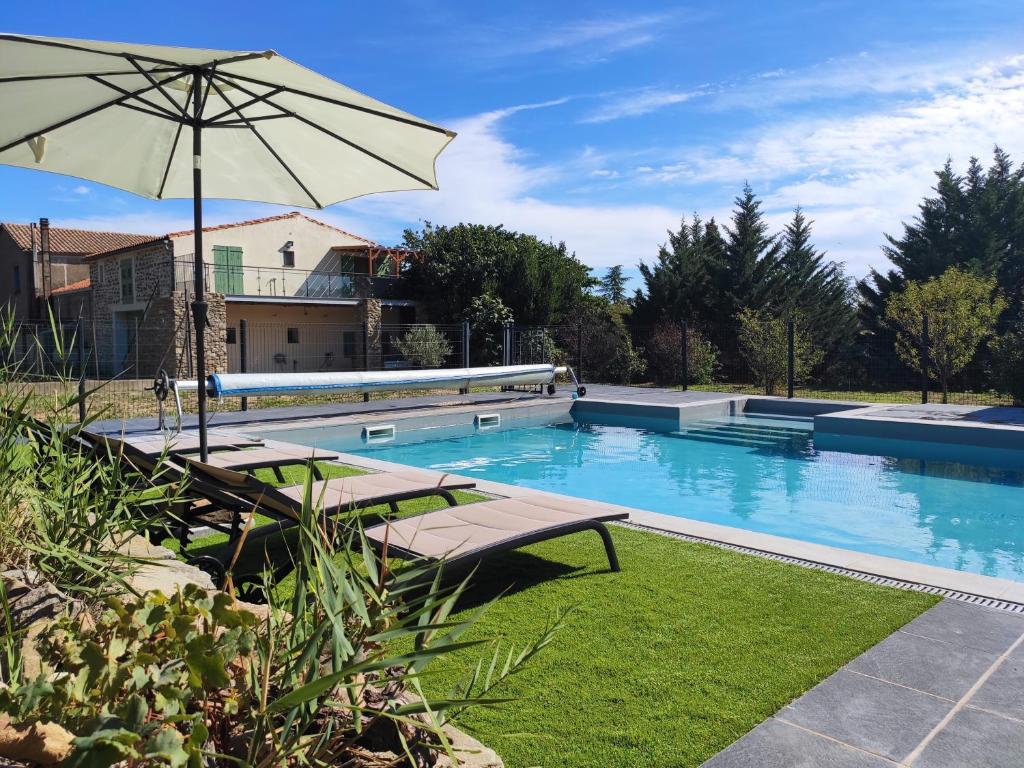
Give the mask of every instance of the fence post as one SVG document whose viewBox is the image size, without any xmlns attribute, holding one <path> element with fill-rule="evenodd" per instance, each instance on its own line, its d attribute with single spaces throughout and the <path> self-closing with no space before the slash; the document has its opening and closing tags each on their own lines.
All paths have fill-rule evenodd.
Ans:
<svg viewBox="0 0 1024 768">
<path fill-rule="evenodd" d="M 577 380 L 581 382 L 583 381 L 583 326 L 581 322 L 578 328 L 577 337 L 577 366 L 575 371 Z"/>
<path fill-rule="evenodd" d="M 239 345 L 240 373 L 247 373 L 247 343 L 248 339 L 247 328 L 247 319 L 239 319 Z M 240 406 L 242 411 L 248 411 L 247 397 L 242 397 Z"/>
<path fill-rule="evenodd" d="M 463 367 L 468 368 L 470 367 L 470 325 L 469 321 L 462 321 L 462 351 Z"/>
<path fill-rule="evenodd" d="M 363 352 L 364 362 L 363 367 L 364 371 L 369 371 L 369 344 L 368 323 L 364 322 L 362 324 Z M 363 402 L 369 402 L 370 398 L 369 392 L 363 392 Z"/>
<path fill-rule="evenodd" d="M 922 379 L 921 383 L 922 389 L 922 404 L 928 404 L 929 398 L 929 353 L 930 349 L 929 328 L 929 319 L 927 313 L 922 316 L 922 327 L 921 346 L 919 351 L 922 373 Z"/>
<path fill-rule="evenodd" d="M 85 342 L 84 325 L 81 316 L 79 316 L 76 327 L 75 338 L 77 350 L 77 359 L 79 371 L 78 380 L 78 406 L 79 422 L 83 424 L 86 419 L 86 389 L 85 385 L 86 367 L 84 356 L 84 346 Z"/>
<path fill-rule="evenodd" d="M 794 397 L 795 351 L 795 324 L 793 318 L 791 317 L 787 319 L 787 396 L 790 400 Z"/>
<path fill-rule="evenodd" d="M 682 358 L 681 360 L 682 366 L 682 390 L 687 392 L 688 386 L 688 322 L 683 321 L 682 326 L 681 351 Z"/>
</svg>

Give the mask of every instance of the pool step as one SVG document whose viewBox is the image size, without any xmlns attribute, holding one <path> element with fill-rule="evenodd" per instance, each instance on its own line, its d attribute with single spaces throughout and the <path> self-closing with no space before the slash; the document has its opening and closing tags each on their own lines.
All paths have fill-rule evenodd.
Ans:
<svg viewBox="0 0 1024 768">
<path fill-rule="evenodd" d="M 762 448 L 775 447 L 778 443 L 768 440 L 763 440 L 718 434 L 709 431 L 693 430 L 672 434 L 681 438 L 702 442 L 739 446 L 741 447 Z"/>
<path fill-rule="evenodd" d="M 748 424 L 710 420 L 699 420 L 688 423 L 677 433 L 681 438 L 704 442 L 750 448 L 766 448 L 787 451 L 807 445 L 811 437 L 811 431 L 796 428 L 770 425 Z"/>
</svg>

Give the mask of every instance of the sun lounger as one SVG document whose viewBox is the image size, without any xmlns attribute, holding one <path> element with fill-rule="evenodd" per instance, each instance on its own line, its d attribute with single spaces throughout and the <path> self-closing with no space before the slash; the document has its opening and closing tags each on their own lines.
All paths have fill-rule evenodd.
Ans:
<svg viewBox="0 0 1024 768">
<path fill-rule="evenodd" d="M 251 449 L 222 451 L 208 454 L 207 463 L 218 468 L 243 472 L 250 474 L 259 469 L 271 469 L 279 481 L 285 482 L 282 468 L 290 466 L 301 466 L 313 461 L 312 468 L 315 479 L 322 480 L 322 474 L 315 461 L 333 461 L 338 459 L 340 455 L 306 448 L 259 447 Z M 187 452 L 181 452 L 177 455 L 185 455 Z"/>
<path fill-rule="evenodd" d="M 144 453 L 155 456 L 164 453 L 179 453 L 199 450 L 199 439 L 197 435 L 186 433 L 180 433 L 171 435 L 148 435 L 136 437 L 128 435 L 117 435 L 135 448 Z M 236 450 L 263 446 L 263 441 L 232 435 L 223 435 L 211 432 L 208 436 L 208 450 Z"/>
<path fill-rule="evenodd" d="M 580 502 L 536 500 L 532 498 L 508 498 L 489 500 L 431 512 L 377 525 L 366 530 L 365 535 L 375 547 L 382 551 L 386 540 L 388 556 L 442 562 L 446 568 L 474 563 L 496 553 L 585 530 L 594 530 L 602 537 L 611 571 L 620 571 L 613 543 L 604 522 L 628 518 L 627 513 L 592 512 L 580 511 Z"/>
<path fill-rule="evenodd" d="M 354 511 L 386 503 L 397 512 L 397 503 L 406 500 L 439 496 L 451 505 L 457 504 L 452 491 L 473 488 L 475 482 L 462 480 L 436 480 L 437 474 L 411 469 L 405 471 L 367 474 L 314 482 L 312 492 L 314 502 L 325 516 L 331 516 L 347 511 Z M 297 521 L 300 516 L 304 489 L 302 484 L 278 488 L 247 474 L 201 462 L 196 457 L 182 456 L 192 474 L 218 484 L 222 488 L 259 506 L 261 510 L 279 519 Z"/>
</svg>

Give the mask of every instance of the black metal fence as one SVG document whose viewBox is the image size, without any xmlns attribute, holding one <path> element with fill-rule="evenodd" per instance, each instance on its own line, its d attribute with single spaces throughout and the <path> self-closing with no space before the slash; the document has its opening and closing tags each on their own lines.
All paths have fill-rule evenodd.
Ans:
<svg viewBox="0 0 1024 768">
<path fill-rule="evenodd" d="M 901 403 L 943 402 L 978 405 L 1010 405 L 1011 397 L 1000 390 L 986 343 L 980 343 L 968 363 L 945 372 L 940 365 L 945 358 L 927 332 L 918 336 L 917 349 L 896 345 L 894 339 L 859 338 L 824 349 L 815 342 L 813 331 L 785 318 L 769 318 L 755 334 L 735 323 L 703 324 L 687 323 L 640 327 L 571 325 L 547 326 L 504 325 L 472 328 L 466 323 L 452 325 L 236 322 L 217 338 L 208 337 L 209 371 L 266 373 L 411 369 L 510 364 L 547 363 L 571 366 L 580 382 L 626 383 L 735 393 Z M 130 318 L 111 329 L 84 321 L 23 323 L 14 330 L 10 359 L 17 359 L 20 376 L 43 408 L 58 402 L 60 393 L 85 394 L 75 410 L 123 419 L 156 414 L 157 402 L 149 388 L 161 368 L 180 379 L 194 378 L 191 328 L 157 336 Z M 249 400 L 249 408 L 295 403 L 294 398 Z M 237 399 L 216 402 L 214 409 L 232 410 L 243 406 Z M 183 408 L 193 411 L 195 403 L 187 397 Z"/>
</svg>

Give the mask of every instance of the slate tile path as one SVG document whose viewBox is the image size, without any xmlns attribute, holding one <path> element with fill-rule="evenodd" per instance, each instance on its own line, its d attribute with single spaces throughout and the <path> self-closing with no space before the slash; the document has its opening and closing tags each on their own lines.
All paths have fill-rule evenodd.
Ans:
<svg viewBox="0 0 1024 768">
<path fill-rule="evenodd" d="M 704 764 L 704 768 L 936 768 L 1021 768 L 1024 764 L 1024 616 L 946 599 L 813 688 Z"/>
</svg>

